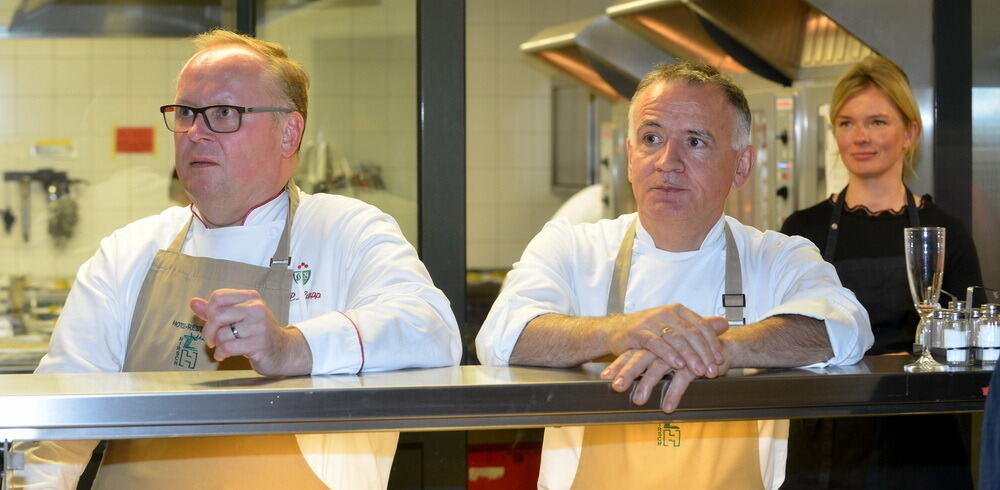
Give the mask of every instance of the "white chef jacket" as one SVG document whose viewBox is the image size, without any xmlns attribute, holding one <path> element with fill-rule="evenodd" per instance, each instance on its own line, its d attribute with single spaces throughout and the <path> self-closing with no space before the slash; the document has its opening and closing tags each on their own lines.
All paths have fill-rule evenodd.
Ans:
<svg viewBox="0 0 1000 490">
<path fill-rule="evenodd" d="M 740 255 L 743 287 L 747 298 L 744 313 L 748 323 L 783 314 L 796 314 L 824 320 L 834 355 L 825 365 L 856 364 L 874 341 L 867 313 L 850 291 L 842 286 L 833 266 L 824 261 L 814 245 L 802 237 L 789 237 L 774 231 L 762 232 L 725 216 L 714 225 L 697 251 L 673 252 L 658 249 L 640 221 L 637 228 L 624 306 L 624 314 L 671 303 L 680 303 L 702 316 L 725 316 L 720 297 L 724 293 L 725 253 L 723 218 L 729 222 Z M 549 313 L 590 317 L 606 317 L 608 295 L 615 259 L 626 230 L 637 217 L 635 213 L 591 224 L 571 225 L 564 220 L 550 221 L 530 243 L 506 279 L 503 288 L 476 338 L 478 358 L 485 365 L 506 365 L 524 326 L 537 316 Z M 582 427 L 558 433 L 547 430 L 539 481 L 541 488 L 569 488 L 574 476 L 582 440 Z M 760 455 L 765 482 L 780 485 L 783 476 L 784 444 L 771 444 L 769 438 L 762 438 Z M 766 432 L 780 434 L 781 428 L 770 427 Z M 777 466 L 782 475 L 772 474 Z"/>
<path fill-rule="evenodd" d="M 290 299 L 289 324 L 300 328 L 313 354 L 312 375 L 382 371 L 413 367 L 434 367 L 458 364 L 462 350 L 458 328 L 447 298 L 432 283 L 428 272 L 392 217 L 361 201 L 341 196 L 300 193 L 300 203 L 293 221 L 290 244 L 294 274 Z M 193 213 L 188 208 L 172 207 L 159 214 L 131 223 L 103 240 L 97 253 L 81 266 L 52 336 L 49 353 L 42 359 L 35 373 L 117 372 L 122 370 L 132 315 L 142 283 L 157 251 L 166 248 Z M 308 463 L 319 477 L 334 488 L 385 488 L 394 452 L 397 433 L 298 434 L 298 442 Z M 195 217 L 181 251 L 189 255 L 237 261 L 267 267 L 283 230 L 289 206 L 285 193 L 250 211 L 243 226 L 209 229 Z M 96 441 L 47 443 L 28 452 L 25 476 L 37 488 L 74 487 Z M 69 464 L 48 464 L 52 459 Z"/>
</svg>

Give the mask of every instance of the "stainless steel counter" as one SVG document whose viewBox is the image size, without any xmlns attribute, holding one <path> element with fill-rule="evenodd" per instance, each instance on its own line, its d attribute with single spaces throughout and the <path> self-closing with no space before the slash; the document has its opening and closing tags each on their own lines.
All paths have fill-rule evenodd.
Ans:
<svg viewBox="0 0 1000 490">
<path fill-rule="evenodd" d="M 678 411 L 668 418 L 654 403 L 643 408 L 630 404 L 627 394 L 614 393 L 596 375 L 603 365 L 590 365 L 574 370 L 469 366 L 348 376 L 265 378 L 248 371 L 74 374 L 50 375 L 0 375 L 0 440 L 97 439 L 263 433 L 368 430 L 440 430 L 672 420 L 716 420 L 972 411 L 981 410 L 991 372 L 981 370 L 920 374 L 904 373 L 901 366 L 913 359 L 906 356 L 870 357 L 855 366 L 817 370 L 739 370 L 717 380 L 696 380 L 689 388 Z"/>
</svg>

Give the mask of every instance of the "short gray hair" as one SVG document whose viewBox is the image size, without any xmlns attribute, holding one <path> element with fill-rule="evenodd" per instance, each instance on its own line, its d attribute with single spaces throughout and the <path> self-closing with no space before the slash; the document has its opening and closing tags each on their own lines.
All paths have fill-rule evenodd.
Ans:
<svg viewBox="0 0 1000 490">
<path fill-rule="evenodd" d="M 735 111 L 736 115 L 732 145 L 733 149 L 740 150 L 750 144 L 751 116 L 749 105 L 743 91 L 732 79 L 708 64 L 683 61 L 678 63 L 668 64 L 659 64 L 641 79 L 630 101 L 628 113 L 629 123 L 629 136 L 634 131 L 633 112 L 635 103 L 644 90 L 659 82 L 670 82 L 681 81 L 696 85 L 706 84 L 718 87 L 723 91 L 728 101 Z"/>
</svg>

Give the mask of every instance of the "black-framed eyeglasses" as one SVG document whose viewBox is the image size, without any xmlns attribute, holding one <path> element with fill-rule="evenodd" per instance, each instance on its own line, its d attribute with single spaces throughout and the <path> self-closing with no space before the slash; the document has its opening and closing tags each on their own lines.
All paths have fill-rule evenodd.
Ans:
<svg viewBox="0 0 1000 490">
<path fill-rule="evenodd" d="M 257 113 L 266 112 L 289 113 L 295 110 L 275 107 L 246 107 L 230 105 L 215 105 L 197 108 L 183 105 L 165 105 L 160 107 L 166 126 L 170 131 L 177 133 L 186 133 L 192 128 L 198 114 L 202 114 L 207 124 L 208 129 L 216 133 L 232 133 L 238 131 L 242 124 L 242 117 L 244 113 Z"/>
</svg>

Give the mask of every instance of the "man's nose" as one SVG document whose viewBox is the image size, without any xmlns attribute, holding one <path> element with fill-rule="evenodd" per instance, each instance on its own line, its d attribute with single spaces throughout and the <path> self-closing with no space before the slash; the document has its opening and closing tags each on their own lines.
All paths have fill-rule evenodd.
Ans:
<svg viewBox="0 0 1000 490">
<path fill-rule="evenodd" d="M 667 140 L 661 148 L 656 157 L 655 169 L 662 172 L 683 171 L 684 167 L 680 149 L 683 143 L 670 140 Z"/>
<path fill-rule="evenodd" d="M 205 113 L 196 114 L 191 126 L 186 134 L 189 139 L 194 140 L 210 139 L 215 137 L 215 134 L 209 127 Z"/>
</svg>

